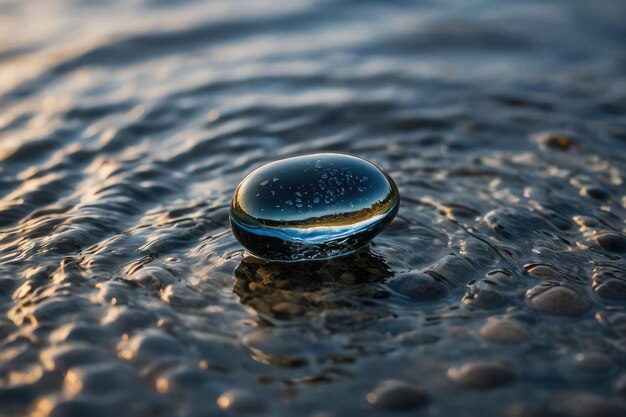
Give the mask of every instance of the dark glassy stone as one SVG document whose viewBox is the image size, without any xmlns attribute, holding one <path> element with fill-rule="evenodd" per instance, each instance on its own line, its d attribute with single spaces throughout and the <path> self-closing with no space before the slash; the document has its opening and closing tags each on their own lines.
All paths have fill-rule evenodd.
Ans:
<svg viewBox="0 0 626 417">
<path fill-rule="evenodd" d="M 341 154 L 323 153 L 284 159 L 260 167 L 247 176 L 239 185 L 234 194 L 230 209 L 231 228 L 238 241 L 253 255 L 269 260 L 292 261 L 332 258 L 350 253 L 366 245 L 391 222 L 399 207 L 399 192 L 393 180 L 374 164 L 360 158 Z"/>
</svg>

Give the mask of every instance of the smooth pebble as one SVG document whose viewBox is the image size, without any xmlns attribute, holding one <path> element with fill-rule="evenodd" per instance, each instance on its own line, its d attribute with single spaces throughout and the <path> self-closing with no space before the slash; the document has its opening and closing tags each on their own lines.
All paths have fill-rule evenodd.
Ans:
<svg viewBox="0 0 626 417">
<path fill-rule="evenodd" d="M 403 381 L 391 380 L 387 380 L 375 387 L 371 392 L 366 395 L 366 399 L 369 404 L 375 407 L 390 410 L 410 410 L 425 405 L 429 400 L 429 396 L 427 392 L 418 386 Z"/>
<path fill-rule="evenodd" d="M 528 331 L 520 324 L 514 320 L 508 318 L 492 317 L 479 329 L 479 334 L 485 339 L 496 342 L 509 343 L 518 343 L 524 341 L 528 336 Z"/>
<path fill-rule="evenodd" d="M 514 381 L 515 377 L 514 373 L 510 366 L 494 362 L 488 362 L 478 361 L 476 362 L 470 362 L 458 367 L 453 367 L 448 370 L 448 377 L 454 383 L 467 388 L 480 389 L 487 389 L 510 384 Z"/>
<path fill-rule="evenodd" d="M 289 158 L 267 164 L 253 171 L 238 186 L 233 196 L 230 208 L 230 218 L 231 228 L 238 241 L 252 254 L 261 258 L 286 262 L 311 259 L 324 259 L 345 255 L 365 246 L 392 221 L 399 208 L 399 192 L 392 178 L 369 161 L 349 155 L 329 153 L 322 153 Z"/>
</svg>

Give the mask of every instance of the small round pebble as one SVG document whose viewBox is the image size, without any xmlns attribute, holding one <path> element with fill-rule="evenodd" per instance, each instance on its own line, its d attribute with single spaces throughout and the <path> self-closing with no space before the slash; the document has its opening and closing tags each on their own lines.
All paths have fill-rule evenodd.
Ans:
<svg viewBox="0 0 626 417">
<path fill-rule="evenodd" d="M 596 280 L 594 279 L 592 283 L 592 288 L 595 293 L 604 298 L 612 300 L 626 300 L 626 282 L 618 279 L 612 279 L 608 278 L 610 279 Z"/>
<path fill-rule="evenodd" d="M 480 282 L 475 285 L 471 286 L 461 302 L 465 305 L 485 309 L 494 309 L 503 306 L 506 302 L 505 297 L 498 291 L 493 288 L 491 288 L 483 282 Z"/>
<path fill-rule="evenodd" d="M 514 381 L 515 377 L 514 373 L 510 366 L 494 362 L 484 362 L 478 361 L 467 363 L 459 367 L 453 367 L 448 370 L 448 376 L 450 380 L 456 384 L 467 388 L 480 389 L 487 389 L 510 384 Z"/>
<path fill-rule="evenodd" d="M 506 318 L 492 317 L 480 328 L 479 333 L 485 339 L 496 342 L 509 343 L 518 343 L 524 341 L 528 336 L 528 331 L 520 324 L 514 320 Z"/>
<path fill-rule="evenodd" d="M 398 275 L 388 282 L 390 288 L 398 293 L 416 301 L 428 301 L 437 299 L 443 297 L 449 292 L 445 285 L 428 274 L 420 272 L 412 272 Z"/>
<path fill-rule="evenodd" d="M 589 393 L 581 392 L 563 392 L 555 394 L 554 405 L 555 410 L 574 417 L 622 417 L 626 411 L 621 407 L 610 399 Z"/>
<path fill-rule="evenodd" d="M 562 278 L 562 274 L 561 274 L 552 267 L 548 265 L 542 264 L 536 264 L 532 265 L 527 265 L 525 268 L 529 275 L 535 278 L 546 281 L 549 280 L 559 280 Z"/>
<path fill-rule="evenodd" d="M 217 404 L 220 409 L 230 411 L 236 413 L 257 413 L 265 410 L 266 406 L 264 402 L 253 394 L 248 391 L 240 389 L 234 389 L 222 393 L 217 399 Z"/>
<path fill-rule="evenodd" d="M 561 286 L 548 287 L 543 291 L 536 291 L 538 287 L 531 289 L 527 294 L 531 300 L 532 304 L 539 310 L 548 314 L 564 316 L 578 316 L 584 314 L 590 307 L 590 303 L 575 291 L 567 287 Z"/>
<path fill-rule="evenodd" d="M 574 363 L 577 368 L 584 371 L 589 372 L 605 372 L 609 370 L 613 367 L 613 363 L 611 359 L 606 355 L 602 353 L 596 352 L 586 352 L 577 354 L 574 358 Z"/>
<path fill-rule="evenodd" d="M 375 407 L 390 410 L 410 410 L 425 405 L 429 400 L 429 396 L 427 392 L 418 386 L 401 381 L 393 380 L 388 380 L 381 383 L 366 395 L 366 401 L 371 405 Z"/>
</svg>

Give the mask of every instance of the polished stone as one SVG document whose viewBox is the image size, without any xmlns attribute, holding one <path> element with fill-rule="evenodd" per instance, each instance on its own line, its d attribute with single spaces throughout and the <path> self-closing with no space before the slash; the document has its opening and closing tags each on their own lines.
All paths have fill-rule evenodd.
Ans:
<svg viewBox="0 0 626 417">
<path fill-rule="evenodd" d="M 231 227 L 236 238 L 251 254 L 261 258 L 286 262 L 311 259 L 324 259 L 345 255 L 365 246 L 392 221 L 399 207 L 399 192 L 393 180 L 377 166 L 363 159 L 343 154 L 322 153 L 284 159 L 260 167 L 247 176 L 239 185 L 234 194 L 230 209 Z"/>
</svg>

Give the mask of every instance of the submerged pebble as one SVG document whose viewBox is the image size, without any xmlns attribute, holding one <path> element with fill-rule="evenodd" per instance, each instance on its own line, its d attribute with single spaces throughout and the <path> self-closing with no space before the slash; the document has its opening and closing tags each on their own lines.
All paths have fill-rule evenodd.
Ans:
<svg viewBox="0 0 626 417">
<path fill-rule="evenodd" d="M 441 282 L 437 280 L 432 276 L 428 274 L 420 272 L 412 272 L 410 273 L 400 274 L 388 282 L 389 287 L 400 294 L 417 301 L 431 301 L 442 297 L 448 293 L 447 287 Z"/>
<path fill-rule="evenodd" d="M 487 389 L 510 384 L 514 381 L 515 376 L 510 366 L 494 362 L 486 362 L 478 361 L 467 363 L 459 367 L 450 368 L 448 372 L 448 376 L 452 382 L 467 388 L 482 389 Z"/>
<path fill-rule="evenodd" d="M 496 342 L 509 343 L 518 343 L 524 341 L 528 336 L 528 331 L 520 324 L 516 321 L 505 317 L 492 317 L 479 329 L 479 334 L 485 339 Z"/>
<path fill-rule="evenodd" d="M 606 355 L 602 353 L 598 352 L 585 352 L 577 354 L 574 358 L 574 365 L 579 369 L 583 371 L 590 372 L 605 372 L 611 369 L 613 365 L 612 360 Z"/>
<path fill-rule="evenodd" d="M 378 385 L 371 392 L 367 394 L 366 399 L 369 404 L 375 407 L 390 410 L 410 410 L 426 404 L 429 400 L 429 396 L 427 392 L 421 388 L 412 384 L 406 382 L 395 380 L 387 380 Z"/>
<path fill-rule="evenodd" d="M 236 238 L 250 253 L 264 259 L 284 261 L 294 261 L 308 259 L 326 259 L 350 253 L 366 245 L 392 221 L 399 207 L 399 192 L 393 180 L 377 166 L 363 159 L 342 154 L 322 153 L 284 159 L 260 167 L 247 176 L 238 186 L 233 197 L 230 210 L 231 227 Z"/>
<path fill-rule="evenodd" d="M 492 309 L 500 307 L 506 303 L 506 298 L 498 291 L 484 281 L 480 281 L 469 285 L 467 293 L 461 302 L 465 305 L 485 309 Z"/>
<path fill-rule="evenodd" d="M 618 268 L 613 268 L 605 266 L 599 266 L 594 269 L 592 276 L 592 288 L 595 293 L 604 298 L 615 300 L 626 300 L 626 272 Z"/>
<path fill-rule="evenodd" d="M 590 307 L 590 303 L 575 291 L 567 287 L 561 286 L 544 286 L 540 285 L 533 288 L 527 292 L 527 296 L 531 299 L 532 304 L 539 310 L 547 314 L 566 316 L 578 316 L 584 314 Z"/>
<path fill-rule="evenodd" d="M 614 417 L 623 416 L 626 410 L 610 399 L 594 394 L 583 392 L 560 392 L 555 395 L 554 402 L 554 408 L 558 411 L 564 414 L 576 417 Z"/>
</svg>

